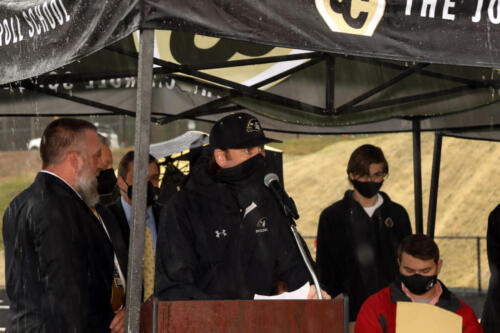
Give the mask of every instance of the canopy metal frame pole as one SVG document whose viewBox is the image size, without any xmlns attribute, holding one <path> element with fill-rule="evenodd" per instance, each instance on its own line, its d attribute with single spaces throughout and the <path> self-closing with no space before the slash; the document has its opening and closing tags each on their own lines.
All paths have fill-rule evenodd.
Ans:
<svg viewBox="0 0 500 333">
<path fill-rule="evenodd" d="M 415 215 L 416 234 L 423 234 L 422 204 L 422 186 L 421 163 L 421 128 L 420 119 L 412 119 L 413 145 L 414 188 Z"/>
<path fill-rule="evenodd" d="M 452 82 L 462 83 L 470 85 L 482 85 L 485 81 L 476 80 L 458 77 L 448 74 L 430 71 L 430 70 L 421 69 L 418 73 L 421 75 L 434 78 L 446 80 Z M 370 64 L 380 65 L 384 67 L 399 70 L 406 70 L 408 66 L 406 66 L 392 62 L 386 61 L 379 59 L 360 57 L 346 56 L 347 59 L 355 59 L 358 61 Z"/>
<path fill-rule="evenodd" d="M 415 65 L 400 73 L 391 79 L 364 93 L 358 96 L 350 101 L 345 103 L 337 109 L 339 113 L 341 113 L 347 110 L 350 110 L 355 105 L 382 91 L 387 88 L 392 86 L 401 81 L 425 67 L 429 65 L 425 63 L 419 63 Z"/>
<path fill-rule="evenodd" d="M 428 216 L 427 227 L 427 236 L 434 238 L 437 203 L 439 183 L 440 170 L 441 160 L 442 144 L 442 140 L 443 136 L 441 132 L 435 132 L 434 148 L 433 157 L 431 178 L 429 200 Z"/>
<path fill-rule="evenodd" d="M 381 84 L 336 108 L 333 105 L 334 84 L 333 75 L 335 71 L 335 57 L 331 55 L 317 52 L 303 54 L 222 62 L 205 65 L 180 65 L 159 59 L 153 58 L 153 63 L 163 67 L 152 70 L 157 74 L 163 74 L 178 80 L 192 81 L 193 84 L 204 85 L 224 91 L 228 95 L 234 95 L 260 99 L 269 102 L 320 115 L 328 115 L 335 114 L 360 112 L 401 105 L 460 93 L 469 92 L 479 89 L 495 89 L 500 87 L 500 80 L 494 80 L 480 81 L 456 77 L 450 75 L 428 71 L 424 69 L 428 64 L 420 63 L 410 67 L 379 61 L 348 56 L 343 58 L 375 64 L 403 71 L 387 82 Z M 313 105 L 258 89 L 263 86 L 314 65 L 321 61 L 325 61 L 327 78 L 326 87 L 326 102 L 324 108 Z M 266 63 L 272 61 L 288 61 L 302 59 L 306 62 L 249 87 L 237 83 L 230 80 L 199 72 L 199 68 L 212 68 L 245 66 L 251 64 Z M 361 104 L 359 103 L 404 79 L 411 75 L 422 75 L 464 84 L 456 87 L 393 99 Z M 25 80 L 20 84 L 31 90 L 110 111 L 116 114 L 130 114 L 130 111 L 121 109 L 59 92 L 54 92 Z M 39 83 L 57 82 L 61 79 L 65 82 L 81 82 L 95 77 L 95 73 L 83 75 L 79 74 L 65 74 L 42 76 L 37 79 Z M 110 47 L 108 49 L 130 57 L 138 58 L 137 53 Z M 123 72 L 109 75 L 118 77 L 125 76 L 130 76 L 131 72 Z M 192 79 L 172 74 L 176 72 L 184 73 L 198 79 Z M 194 114 L 187 112 L 191 117 L 197 117 L 204 113 Z M 206 106 L 199 109 L 205 112 Z M 198 110 L 197 106 L 192 110 Z M 214 82 L 210 84 L 205 81 Z"/>
<path fill-rule="evenodd" d="M 130 235 L 129 259 L 128 268 L 126 302 L 127 306 L 126 313 L 125 331 L 129 333 L 140 332 L 140 318 L 142 286 L 142 275 L 146 210 L 147 180 L 151 117 L 153 66 L 154 38 L 154 30 L 140 30 L 140 50 L 138 64 L 137 109 L 135 132 L 135 148 L 133 178 L 132 207 L 132 217 Z"/>
<path fill-rule="evenodd" d="M 243 66 L 265 64 L 277 62 L 292 61 L 304 59 L 311 59 L 319 57 L 323 57 L 324 53 L 320 52 L 304 52 L 304 53 L 284 55 L 280 56 L 268 56 L 264 57 L 254 58 L 239 60 L 231 60 L 214 63 L 207 62 L 203 64 L 183 64 L 182 67 L 188 67 L 193 70 L 204 70 L 221 68 L 238 67 Z M 126 50 L 122 48 L 111 45 L 111 46 L 106 47 L 107 50 L 132 57 L 138 57 L 137 53 Z M 158 60 L 156 57 L 154 61 Z"/>
<path fill-rule="evenodd" d="M 337 113 L 335 107 L 335 57 L 331 56 L 327 56 L 325 61 L 326 79 L 326 87 L 325 85 L 326 93 L 325 92 L 326 99 L 325 103 L 326 107 L 326 113 L 331 115 L 332 114 Z"/>
</svg>

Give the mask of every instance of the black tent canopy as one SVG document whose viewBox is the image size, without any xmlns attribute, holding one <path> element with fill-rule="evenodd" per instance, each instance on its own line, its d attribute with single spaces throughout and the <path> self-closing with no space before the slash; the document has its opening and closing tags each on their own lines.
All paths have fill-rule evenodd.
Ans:
<svg viewBox="0 0 500 333">
<path fill-rule="evenodd" d="M 182 31 L 242 41 L 248 41 L 268 46 L 279 46 L 297 49 L 408 61 L 484 67 L 499 67 L 499 40 L 500 6 L 496 0 L 402 1 L 370 0 L 362 4 L 351 5 L 351 1 L 299 0 L 285 2 L 273 1 L 254 2 L 242 0 L 230 1 L 201 1 L 111 0 L 99 4 L 76 0 L 45 0 L 21 2 L 11 0 L 3 2 L 0 8 L 2 23 L 0 30 L 0 51 L 3 60 L 0 67 L 1 77 L 0 83 L 6 83 L 39 75 L 86 56 L 127 36 L 137 29 L 156 29 Z"/>
<path fill-rule="evenodd" d="M 417 231 L 423 232 L 420 169 L 420 131 L 425 130 L 437 131 L 434 171 L 438 170 L 442 134 L 498 139 L 499 114 L 497 110 L 500 85 L 500 2 L 495 0 L 405 1 L 374 0 L 359 2 L 356 6 L 350 1 L 305 0 L 281 1 L 113 0 L 94 2 L 79 0 L 36 0 L 19 2 L 11 0 L 0 3 L 0 83 L 4 88 L 0 93 L 0 115 L 12 116 L 118 114 L 136 116 L 136 157 L 134 180 L 145 179 L 151 120 L 161 124 L 184 118 L 210 120 L 219 114 L 243 108 L 262 116 L 266 128 L 284 132 L 330 134 L 414 131 L 414 163 Z M 138 182 L 134 184 L 133 221 L 127 296 L 128 310 L 127 323 L 128 331 L 138 331 L 141 275 L 140 266 L 144 238 L 145 184 Z M 259 68 L 259 74 L 242 80 L 233 78 L 245 68 Z M 432 200 L 437 194 L 437 173 L 433 174 Z M 156 47 L 154 29 L 172 31 L 168 37 L 157 31 Z M 204 46 L 201 35 L 215 37 Z M 433 216 L 429 216 L 428 232 L 433 230 Z"/>
</svg>

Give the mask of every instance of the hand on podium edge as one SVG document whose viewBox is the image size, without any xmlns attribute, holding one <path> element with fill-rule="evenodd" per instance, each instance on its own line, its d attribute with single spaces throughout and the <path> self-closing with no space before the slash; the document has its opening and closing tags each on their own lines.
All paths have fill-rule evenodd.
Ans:
<svg viewBox="0 0 500 333">
<path fill-rule="evenodd" d="M 307 299 L 318 299 L 316 291 L 315 285 L 311 285 L 308 294 Z M 331 297 L 327 292 L 322 289 L 319 290 L 321 290 L 321 294 L 323 298 L 323 299 L 327 300 L 331 299 Z"/>
<path fill-rule="evenodd" d="M 126 314 L 125 307 L 122 307 L 122 308 L 115 312 L 115 315 L 110 325 L 111 333 L 124 333 L 125 329 L 125 316 Z"/>
</svg>

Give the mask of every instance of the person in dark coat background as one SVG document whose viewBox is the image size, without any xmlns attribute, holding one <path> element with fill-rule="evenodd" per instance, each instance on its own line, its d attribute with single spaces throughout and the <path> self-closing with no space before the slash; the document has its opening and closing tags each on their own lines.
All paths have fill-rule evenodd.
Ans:
<svg viewBox="0 0 500 333">
<path fill-rule="evenodd" d="M 500 204 L 490 213 L 488 220 L 487 237 L 487 252 L 490 271 L 490 278 L 488 290 L 481 320 L 481 324 L 485 333 L 500 332 L 500 251 Z"/>
<path fill-rule="evenodd" d="M 94 213 L 101 223 L 105 232 L 112 244 L 114 252 L 114 275 L 111 292 L 111 303 L 112 309 L 115 315 L 110 325 L 111 333 L 120 333 L 124 332 L 125 316 L 125 275 L 123 272 L 127 272 L 128 256 L 128 249 L 121 229 L 113 214 L 105 207 L 106 202 L 120 197 L 119 191 L 116 185 L 117 180 L 112 166 L 113 162 L 109 139 L 100 134 L 99 137 L 101 144 L 101 163 L 102 169 L 97 177 L 99 198 L 99 202 L 94 208 Z"/>
<path fill-rule="evenodd" d="M 411 226 L 407 212 L 401 205 L 391 201 L 387 194 L 379 191 L 384 179 L 388 173 L 388 164 L 381 149 L 372 145 L 364 145 L 357 148 L 351 155 L 347 169 L 348 178 L 355 189 L 346 191 L 343 199 L 326 208 L 320 215 L 317 237 L 317 261 L 320 282 L 332 297 L 342 293 L 349 297 L 349 319 L 354 322 L 362 304 L 367 297 L 385 287 L 397 276 L 398 269 L 397 260 L 397 249 L 401 240 L 411 233 Z"/>
<path fill-rule="evenodd" d="M 114 217 L 114 219 L 104 220 L 107 227 L 120 232 L 121 236 L 120 238 L 117 231 L 115 234 L 119 242 L 115 249 L 125 280 L 128 273 L 128 257 L 132 202 L 132 191 L 134 160 L 134 151 L 128 151 L 122 158 L 119 163 L 117 185 L 121 196 L 113 203 L 107 206 L 108 209 Z M 148 189 L 147 198 L 146 227 L 151 236 L 146 245 L 153 249 L 153 256 L 156 249 L 157 229 L 160 207 L 157 203 L 156 198 L 158 194 L 159 176 L 159 167 L 155 158 L 150 155 L 148 169 Z M 145 301 L 153 292 L 154 274 L 154 257 L 150 263 L 153 267 L 153 271 L 149 277 L 151 286 L 142 294 Z M 120 239 L 124 239 L 124 244 Z M 149 286 L 148 282 L 145 282 Z"/>
<path fill-rule="evenodd" d="M 120 197 L 120 193 L 116 183 L 117 183 L 117 179 L 115 175 L 115 171 L 113 168 L 113 160 L 112 153 L 110 147 L 110 140 L 99 133 L 99 138 L 102 145 L 101 157 L 103 166 L 103 171 L 102 169 L 97 178 L 98 180 L 98 192 L 100 197 L 99 204 L 106 206 L 116 201 Z"/>
<path fill-rule="evenodd" d="M 5 248 L 6 276 L 6 288 L 10 303 L 7 332 L 20 332 L 74 333 L 85 332 L 108 332 L 113 315 L 110 302 L 113 273 L 113 249 L 98 220 L 89 207 L 94 207 L 99 200 L 96 177 L 101 167 L 101 148 L 96 129 L 90 122 L 77 119 L 61 118 L 48 125 L 42 137 L 40 151 L 43 166 L 31 186 L 20 194 L 11 202 L 4 215 L 3 222 L 3 233 Z"/>
<path fill-rule="evenodd" d="M 264 144 L 275 140 L 266 137 L 257 119 L 247 113 L 237 113 L 226 116 L 214 124 L 210 134 L 210 147 L 192 169 L 185 186 L 168 201 L 160 216 L 157 248 L 155 294 L 162 300 L 213 299 L 252 299 L 255 294 L 271 295 L 277 284 L 286 285 L 287 290 L 295 290 L 310 280 L 309 274 L 295 243 L 287 219 L 270 191 L 263 183 L 265 173 Z M 312 285 L 308 297 L 317 297 Z"/>
</svg>

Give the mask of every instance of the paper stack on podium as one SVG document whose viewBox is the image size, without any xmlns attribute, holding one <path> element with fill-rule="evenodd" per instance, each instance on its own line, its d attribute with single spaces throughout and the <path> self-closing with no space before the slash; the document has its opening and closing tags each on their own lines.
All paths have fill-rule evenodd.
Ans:
<svg viewBox="0 0 500 333">
<path fill-rule="evenodd" d="M 310 287 L 310 285 L 308 281 L 307 283 L 303 285 L 303 286 L 296 290 L 291 292 L 285 292 L 281 294 L 277 295 L 270 296 L 255 294 L 254 296 L 254 300 L 294 300 L 307 299 L 308 294 Z"/>
<path fill-rule="evenodd" d="M 462 317 L 452 312 L 433 305 L 411 302 L 397 302 L 396 319 L 396 333 L 451 333 L 462 333 Z"/>
</svg>

